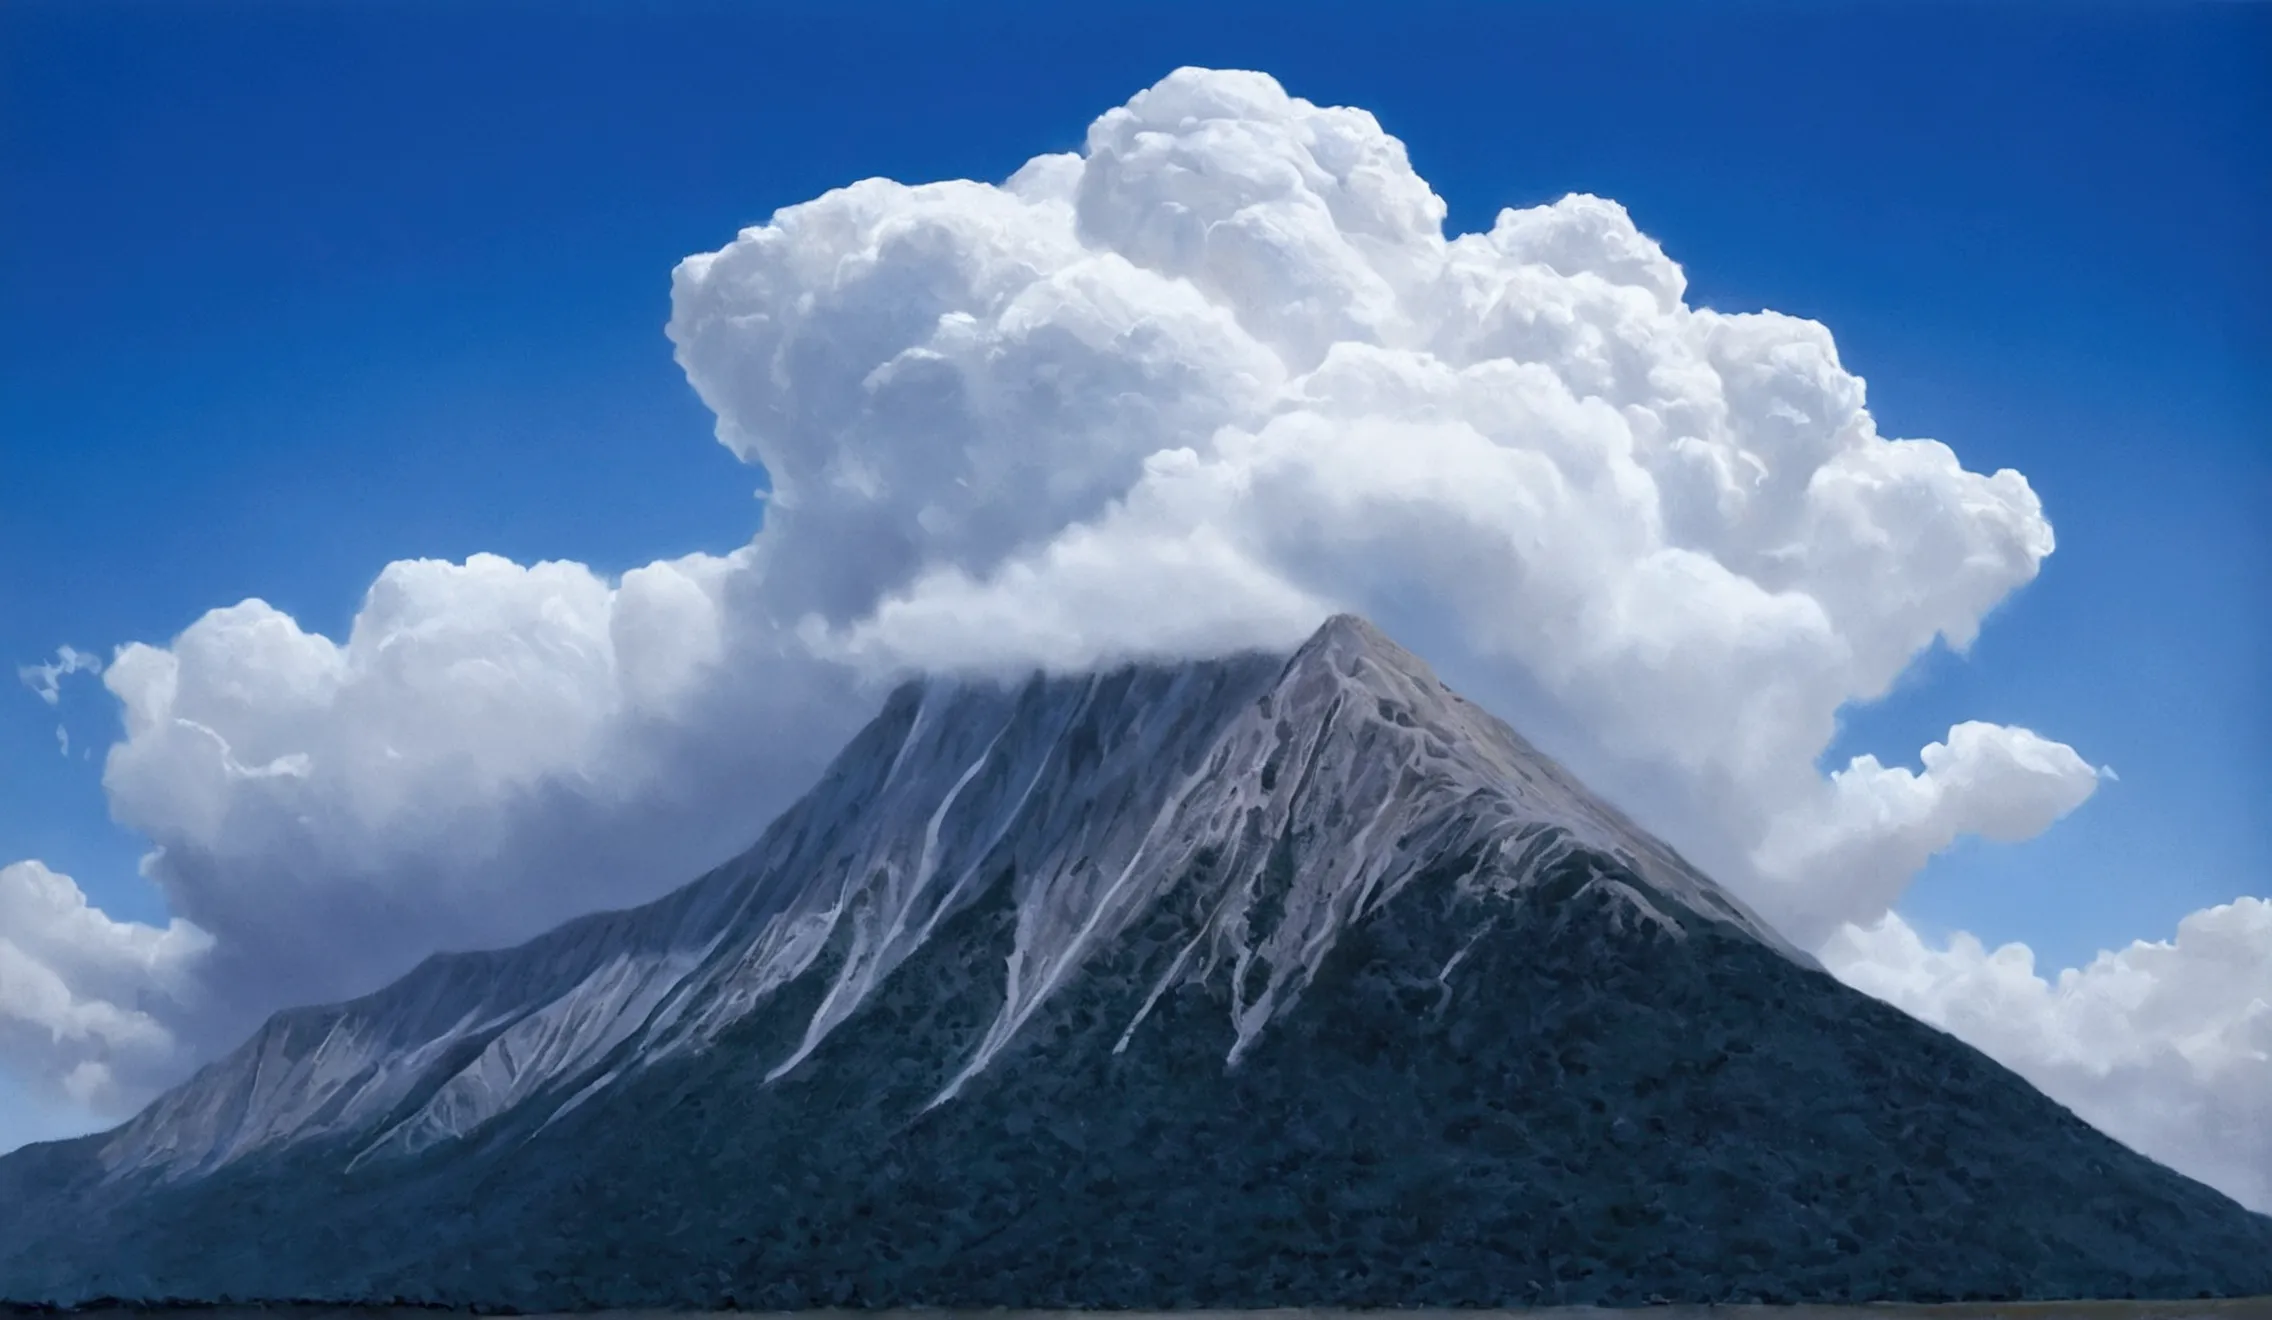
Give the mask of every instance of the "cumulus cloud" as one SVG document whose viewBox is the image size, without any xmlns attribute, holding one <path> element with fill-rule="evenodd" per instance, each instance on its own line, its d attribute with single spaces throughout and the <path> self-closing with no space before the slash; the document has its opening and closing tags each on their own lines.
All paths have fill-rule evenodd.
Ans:
<svg viewBox="0 0 2272 1320">
<path fill-rule="evenodd" d="M 2244 898 L 2184 917 L 2173 941 L 2140 941 L 2048 978 L 2037 973 L 2031 949 L 2017 942 L 1992 950 L 1961 932 L 1936 948 L 1892 912 L 1869 925 L 1844 927 L 1821 950 L 1825 965 L 1840 978 L 1948 1031 L 1996 1058 L 2108 1134 L 2260 1211 L 2272 1213 L 2272 900 Z"/>
<path fill-rule="evenodd" d="M 2024 744 L 2031 754 L 1932 774 L 1933 816 L 1899 832 L 1847 809 L 1813 769 L 1844 703 L 1874 699 L 1929 645 L 1969 646 L 1986 611 L 2035 574 L 2054 538 L 2021 474 L 1968 472 L 1943 443 L 1881 437 L 1827 330 L 1794 317 L 1690 307 L 1683 271 L 1612 202 L 1584 195 L 1501 215 L 1488 233 L 1443 236 L 1444 207 L 1369 113 L 1294 99 L 1263 75 L 1183 71 L 1096 121 L 1082 154 L 1036 159 L 1005 185 L 864 183 L 790 209 L 678 269 L 670 333 L 725 442 L 776 476 L 772 599 L 817 652 L 881 671 L 1086 664 L 1123 656 L 1287 644 L 1336 608 L 1368 614 L 1807 934 L 1880 911 L 1938 827 L 2017 821 L 2025 801 L 2075 797 L 2068 756 L 2023 731 L 1968 725 L 1950 735 L 1963 756 Z M 1827 869 L 1769 871 L 1798 845 L 1760 852 L 1775 821 L 1796 809 L 1815 855 L 1871 857 L 1874 883 L 1852 887 Z"/>
<path fill-rule="evenodd" d="M 75 882 L 35 861 L 0 866 L 0 1066 L 97 1115 L 120 1117 L 157 1085 L 172 1082 L 190 1060 L 170 1024 L 194 1006 L 196 966 L 212 946 L 208 934 L 177 918 L 164 928 L 115 921 L 89 905 Z"/>
<path fill-rule="evenodd" d="M 382 983 L 438 948 L 490 947 L 528 937 L 581 912 L 651 898 L 753 837 L 770 811 L 806 782 L 862 713 L 832 675 L 780 655 L 748 621 L 728 637 L 728 596 L 747 556 L 697 556 L 647 565 L 611 582 L 574 563 L 520 564 L 481 554 L 462 564 L 416 560 L 390 564 L 370 590 L 343 643 L 313 633 L 259 600 L 209 612 L 167 647 L 123 647 L 104 678 L 122 706 L 126 737 L 111 749 L 103 777 L 115 815 L 156 843 L 147 869 L 182 915 L 220 938 L 208 968 L 216 995 L 202 1033 L 220 1041 L 277 1004 L 358 993 Z"/>
<path fill-rule="evenodd" d="M 1940 442 L 1882 437 L 1827 328 L 1792 316 L 1692 307 L 1681 268 L 1613 201 L 1584 195 L 1501 214 L 1487 232 L 1445 236 L 1443 205 L 1370 113 L 1300 101 L 1263 74 L 1182 70 L 1095 121 L 1081 152 L 1037 157 L 1004 183 L 864 181 L 790 208 L 674 271 L 668 338 L 726 447 L 769 474 L 764 532 L 735 553 L 654 563 L 613 581 L 576 564 L 398 562 L 379 577 L 344 641 L 316 635 L 258 600 L 212 611 L 166 646 L 126 646 L 104 676 L 126 719 L 104 774 L 114 813 L 157 845 L 148 869 L 182 917 L 213 935 L 189 1036 L 209 1048 L 276 1003 L 368 990 L 435 948 L 511 941 L 583 909 L 649 898 L 750 839 L 873 707 L 879 681 L 910 670 L 1003 670 L 1291 644 L 1335 609 L 1364 612 L 1786 924 L 1812 931 L 1876 917 L 1925 855 L 1964 831 L 2014 838 L 2073 806 L 2095 782 L 2071 751 L 2025 731 L 1966 723 L 1925 753 L 1922 775 L 1861 761 L 1828 781 L 1815 768 L 1844 704 L 1874 700 L 1923 649 L 1968 646 L 1989 609 L 2035 575 L 2054 538 L 2021 474 L 1971 472 Z"/>
<path fill-rule="evenodd" d="M 2090 796 L 2100 776 L 2070 748 L 2021 729 L 1967 721 L 1952 728 L 1948 740 L 1922 750 L 1923 773 L 1881 766 L 1874 756 L 1857 757 L 1807 802 L 1777 815 L 1754 856 L 1793 933 L 1811 944 L 1846 917 L 1886 910 L 1928 859 L 1965 834 L 2008 843 L 2033 837 Z M 1835 891 L 1821 884 L 1821 877 L 1836 877 Z"/>
</svg>

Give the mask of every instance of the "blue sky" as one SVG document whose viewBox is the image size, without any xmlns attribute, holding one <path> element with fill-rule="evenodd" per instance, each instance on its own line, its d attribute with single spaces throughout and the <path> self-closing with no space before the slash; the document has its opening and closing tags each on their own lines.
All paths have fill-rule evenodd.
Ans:
<svg viewBox="0 0 2272 1320">
<path fill-rule="evenodd" d="M 1075 148 L 1090 118 L 1181 63 L 1262 68 L 1311 101 L 1365 105 L 1406 142 L 1461 231 L 1576 189 L 1618 198 L 1688 271 L 1693 304 L 1809 315 L 1830 326 L 1886 434 L 1946 439 L 1973 469 L 2020 468 L 2041 494 L 2060 541 L 2042 576 L 1994 615 L 1969 657 L 1930 656 L 1888 701 L 1853 714 L 1833 759 L 1868 750 L 1903 764 L 1960 718 L 2035 727 L 2121 773 L 2079 812 L 2027 845 L 1965 845 L 1932 863 L 1901 905 L 1916 925 L 2026 941 L 2054 967 L 2172 929 L 2181 914 L 2268 886 L 2272 651 L 2272 458 L 2259 365 L 2272 355 L 2270 7 L 2247 5 L 1480 5 L 1239 11 L 1167 4 L 1075 15 L 1068 6 L 568 5 L 15 4 L 0 26 L 0 660 L 168 639 L 209 607 L 256 595 L 335 635 L 382 564 L 406 556 L 575 557 L 607 571 L 748 538 L 758 477 L 718 446 L 662 335 L 671 264 L 790 204 L 859 177 L 1000 179 L 1036 152 Z M 0 860 L 42 857 L 118 918 L 162 919 L 162 904 L 133 868 L 144 843 L 109 823 L 98 777 L 116 706 L 84 680 L 63 693 L 72 757 L 58 756 L 54 713 L 26 691 L 0 703 Z"/>
</svg>

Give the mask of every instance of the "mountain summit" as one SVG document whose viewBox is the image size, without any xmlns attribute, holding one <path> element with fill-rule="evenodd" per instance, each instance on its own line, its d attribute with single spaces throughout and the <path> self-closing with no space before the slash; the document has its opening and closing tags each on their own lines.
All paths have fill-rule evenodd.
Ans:
<svg viewBox="0 0 2272 1320">
<path fill-rule="evenodd" d="M 646 907 L 585 917 L 512 950 L 438 956 L 363 1000 L 287 1012 L 118 1130 L 0 1158 L 0 1296 L 430 1299 L 539 1309 L 671 1305 L 1206 1306 L 1515 1304 L 1545 1300 L 2151 1295 L 2272 1291 L 2272 1224 L 2101 1135 L 1977 1052 L 1837 983 L 1736 900 L 1360 619 L 1336 617 L 1297 652 L 997 684 L 909 683 L 747 854 Z"/>
</svg>

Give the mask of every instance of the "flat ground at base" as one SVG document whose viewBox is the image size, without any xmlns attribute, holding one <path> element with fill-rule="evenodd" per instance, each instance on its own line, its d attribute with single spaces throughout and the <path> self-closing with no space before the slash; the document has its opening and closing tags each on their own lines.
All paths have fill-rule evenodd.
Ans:
<svg viewBox="0 0 2272 1320">
<path fill-rule="evenodd" d="M 1634 1309 L 1579 1307 L 1445 1311 L 1371 1311 L 1311 1309 L 1093 1313 L 1116 1320 L 1609 1320 L 1614 1317 L 1647 1317 L 1651 1320 L 2272 1320 L 2272 1297 L 2187 1301 L 2080 1301 L 1984 1302 L 1941 1304 L 1656 1306 Z M 630 1311 L 582 1313 L 573 1320 L 1072 1320 L 1089 1312 L 997 1310 L 989 1311 L 879 1310 L 873 1311 L 729 1312 Z M 266 1307 L 178 1308 L 183 1316 L 214 1320 L 436 1320 L 472 1314 L 430 1308 L 276 1306 Z M 72 1311 L 73 1320 L 144 1320 L 177 1307 L 119 1308 Z M 568 1320 L 564 1317 L 531 1315 L 520 1320 Z"/>
</svg>

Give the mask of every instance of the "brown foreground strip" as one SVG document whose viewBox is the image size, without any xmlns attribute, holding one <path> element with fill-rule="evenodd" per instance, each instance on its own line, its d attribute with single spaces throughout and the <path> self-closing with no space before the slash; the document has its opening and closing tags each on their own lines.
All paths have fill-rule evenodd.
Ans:
<svg viewBox="0 0 2272 1320">
<path fill-rule="evenodd" d="M 1578 1307 L 1454 1310 L 1369 1310 L 1315 1309 L 1086 1312 L 1047 1310 L 823 1310 L 784 1312 L 617 1311 L 525 1316 L 520 1320 L 1071 1320 L 1090 1316 L 1121 1320 L 1604 1320 L 1615 1316 L 1660 1320 L 2272 1320 L 2272 1296 L 2240 1299 L 1977 1302 L 1927 1304 L 1877 1303 L 1865 1305 L 1663 1305 L 1629 1309 Z M 290 1305 L 261 1306 L 107 1305 L 75 1310 L 18 1309 L 0 1302 L 0 1315 L 70 1317 L 74 1320 L 136 1320 L 175 1310 L 210 1320 L 437 1320 L 444 1316 L 497 1315 L 422 1307 Z"/>
</svg>

